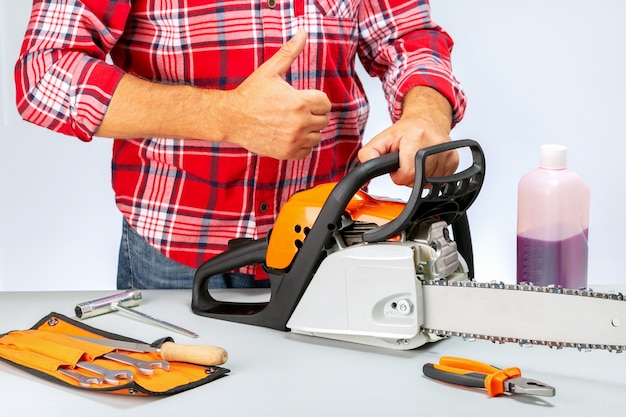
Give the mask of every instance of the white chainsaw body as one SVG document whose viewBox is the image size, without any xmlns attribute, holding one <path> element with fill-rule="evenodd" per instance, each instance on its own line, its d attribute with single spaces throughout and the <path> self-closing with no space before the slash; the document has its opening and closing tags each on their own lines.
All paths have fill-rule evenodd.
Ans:
<svg viewBox="0 0 626 417">
<path fill-rule="evenodd" d="M 321 264 L 286 325 L 291 332 L 375 346 L 403 350 L 413 349 L 426 343 L 440 339 L 421 331 L 424 321 L 423 287 L 418 276 L 418 270 L 429 276 L 438 276 L 438 271 L 451 266 L 439 265 L 445 259 L 438 256 L 437 251 L 427 244 L 419 242 L 385 242 L 381 243 L 356 245 L 331 253 Z M 447 279 L 458 280 L 466 279 L 467 267 L 455 250 L 452 256 L 456 271 Z"/>
</svg>

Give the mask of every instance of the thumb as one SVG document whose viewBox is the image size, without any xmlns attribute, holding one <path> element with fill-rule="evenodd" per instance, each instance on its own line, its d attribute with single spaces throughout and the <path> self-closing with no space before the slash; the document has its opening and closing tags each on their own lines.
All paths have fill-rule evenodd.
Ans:
<svg viewBox="0 0 626 417">
<path fill-rule="evenodd" d="M 262 65 L 266 69 L 284 77 L 290 68 L 291 65 L 302 52 L 306 43 L 307 35 L 304 29 L 299 29 L 293 37 L 288 41 L 268 60 Z"/>
</svg>

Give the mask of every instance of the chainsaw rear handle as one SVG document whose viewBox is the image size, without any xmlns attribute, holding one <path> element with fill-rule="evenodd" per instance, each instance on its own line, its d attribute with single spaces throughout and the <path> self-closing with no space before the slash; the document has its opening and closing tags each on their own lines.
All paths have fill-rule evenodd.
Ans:
<svg viewBox="0 0 626 417">
<path fill-rule="evenodd" d="M 212 262 L 206 262 L 199 266 L 195 273 L 196 278 L 193 286 L 203 287 L 207 287 L 207 282 L 212 276 L 234 270 L 249 265 L 260 264 L 265 262 L 267 249 L 267 239 L 263 238 L 258 240 L 251 239 L 243 241 L 214 257 Z"/>
</svg>

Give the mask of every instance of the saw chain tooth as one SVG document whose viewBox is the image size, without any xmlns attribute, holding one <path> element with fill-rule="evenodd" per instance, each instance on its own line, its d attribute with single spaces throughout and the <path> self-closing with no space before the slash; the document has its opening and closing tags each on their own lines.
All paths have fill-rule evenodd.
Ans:
<svg viewBox="0 0 626 417">
<path fill-rule="evenodd" d="M 584 288 L 579 290 L 579 295 L 588 297 L 589 296 L 593 296 L 593 294 L 592 290 Z"/>
</svg>

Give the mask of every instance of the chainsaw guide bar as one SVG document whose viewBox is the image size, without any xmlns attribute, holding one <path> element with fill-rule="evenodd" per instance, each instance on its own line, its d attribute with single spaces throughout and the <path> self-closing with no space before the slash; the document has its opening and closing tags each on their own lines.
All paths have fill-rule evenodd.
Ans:
<svg viewBox="0 0 626 417">
<path fill-rule="evenodd" d="M 530 284 L 505 284 L 501 282 L 484 283 L 472 281 L 457 282 L 437 281 L 424 281 L 425 313 L 426 322 L 421 331 L 439 337 L 457 336 L 467 339 L 486 340 L 498 343 L 517 343 L 521 345 L 539 345 L 554 348 L 575 348 L 582 351 L 593 350 L 605 350 L 620 353 L 626 350 L 626 330 L 621 326 L 626 325 L 626 305 L 623 294 L 598 292 L 588 289 L 566 289 L 559 287 L 543 287 Z M 460 307 L 465 310 L 465 315 L 456 314 Z"/>
</svg>

